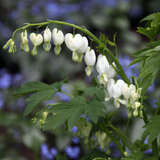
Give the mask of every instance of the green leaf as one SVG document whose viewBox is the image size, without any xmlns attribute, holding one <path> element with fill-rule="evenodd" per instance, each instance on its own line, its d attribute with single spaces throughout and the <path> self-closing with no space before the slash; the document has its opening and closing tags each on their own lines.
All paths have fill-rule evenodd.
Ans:
<svg viewBox="0 0 160 160">
<path fill-rule="evenodd" d="M 85 105 L 85 99 L 82 97 L 78 96 L 74 98 L 69 102 L 66 102 L 58 104 L 52 107 L 49 111 L 50 113 L 54 113 L 54 115 L 53 115 L 47 119 L 45 126 L 44 124 L 44 129 L 55 129 L 61 125 L 66 121 L 68 121 L 68 127 L 71 129 L 80 117 L 80 115 L 84 113 Z"/>
<path fill-rule="evenodd" d="M 108 160 L 105 158 L 95 158 L 92 160 Z"/>
<path fill-rule="evenodd" d="M 39 92 L 33 94 L 27 99 L 28 103 L 25 109 L 24 114 L 25 115 L 27 115 L 33 111 L 33 108 L 34 110 L 36 106 L 42 102 L 43 102 L 52 98 L 53 96 L 57 91 L 56 89 L 50 88 L 45 89 L 47 90 L 43 90 Z"/>
<path fill-rule="evenodd" d="M 26 83 L 21 87 L 14 92 L 14 95 L 17 96 L 24 96 L 31 93 L 38 92 L 45 89 L 49 88 L 49 85 L 46 84 L 41 82 L 30 82 Z"/>
<path fill-rule="evenodd" d="M 144 35 L 150 39 L 150 40 L 154 40 L 158 35 L 160 32 L 160 12 L 156 13 L 155 13 L 148 16 L 142 19 L 141 22 L 145 22 L 145 27 L 138 27 L 137 30 L 138 32 Z"/>
<path fill-rule="evenodd" d="M 154 20 L 157 16 L 160 16 L 160 15 L 159 11 L 158 13 L 154 13 L 147 16 L 141 20 L 141 22 L 146 21 L 150 21 Z"/>
<path fill-rule="evenodd" d="M 145 129 L 144 135 L 148 135 L 149 137 L 148 138 L 148 142 L 149 144 L 153 142 L 156 138 L 158 135 L 159 137 L 160 131 L 160 126 L 159 128 L 160 120 L 160 116 L 158 115 L 153 117 L 152 117 L 150 121 L 145 125 L 146 131 Z"/>
<path fill-rule="evenodd" d="M 84 95 L 87 96 L 93 97 L 94 95 L 98 100 L 103 101 L 104 101 L 105 96 L 104 89 L 103 88 L 93 87 L 89 87 L 84 90 Z"/>
<path fill-rule="evenodd" d="M 104 159 L 105 158 L 107 158 L 105 153 L 95 149 L 96 150 L 89 151 L 91 152 L 86 154 L 88 155 L 86 155 L 79 160 L 92 160 L 96 157 L 100 157 Z"/>
<path fill-rule="evenodd" d="M 23 125 L 25 124 L 26 126 L 28 124 L 29 126 L 29 122 L 25 119 L 24 118 L 22 115 L 13 113 L 9 113 L 0 111 L 0 125 L 8 127 L 10 126 L 14 127 L 12 126 Z"/>
<path fill-rule="evenodd" d="M 56 160 L 68 160 L 67 156 L 66 155 L 62 155 L 58 154 L 57 156 L 56 154 Z"/>
<path fill-rule="evenodd" d="M 94 122 L 96 123 L 99 117 L 101 117 L 105 115 L 104 112 L 105 107 L 103 103 L 102 102 L 95 99 L 96 100 L 91 100 L 89 103 L 84 97 L 80 96 L 77 96 L 74 98 L 69 102 L 65 102 L 55 105 L 50 109 L 48 111 L 49 113 L 53 113 L 46 121 L 46 122 L 44 125 L 44 129 L 55 129 L 64 123 L 67 122 L 69 129 L 71 129 L 76 123 L 80 118 L 81 115 L 86 114 L 87 114 L 90 119 Z"/>
<path fill-rule="evenodd" d="M 159 32 L 159 28 L 157 26 L 154 26 L 150 27 L 146 27 L 148 28 L 141 27 L 137 27 L 137 32 L 147 37 L 151 40 L 154 40 L 156 36 L 157 36 Z"/>
<path fill-rule="evenodd" d="M 86 113 L 91 120 L 95 123 L 97 123 L 98 119 L 101 115 L 102 118 L 105 114 L 104 109 L 105 111 L 105 106 L 103 102 L 100 102 L 96 100 L 92 100 L 89 104 L 87 104 L 85 109 Z"/>
<path fill-rule="evenodd" d="M 144 160 L 144 156 L 142 152 L 133 152 L 128 156 L 120 159 L 123 160 Z"/>
<path fill-rule="evenodd" d="M 141 65 L 140 74 L 138 78 L 138 81 L 139 85 L 142 89 L 142 94 L 144 94 L 147 90 L 148 87 L 152 84 L 155 79 L 157 75 L 160 71 L 160 54 L 156 54 L 158 55 L 154 55 L 153 58 L 151 55 L 151 57 L 146 59 L 145 61 L 146 62 Z"/>
</svg>

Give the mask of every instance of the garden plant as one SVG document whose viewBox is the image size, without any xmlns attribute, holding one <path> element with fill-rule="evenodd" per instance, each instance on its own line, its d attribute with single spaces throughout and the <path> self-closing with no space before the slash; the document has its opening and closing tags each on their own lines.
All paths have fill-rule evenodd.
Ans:
<svg viewBox="0 0 160 160">
<path fill-rule="evenodd" d="M 24 84 L 14 92 L 14 96 L 26 98 L 27 105 L 24 112 L 24 116 L 30 116 L 33 123 L 45 131 L 50 131 L 55 130 L 59 127 L 63 127 L 70 132 L 75 125 L 78 129 L 76 135 L 83 139 L 84 143 L 91 149 L 99 149 L 102 153 L 96 155 L 93 151 L 81 159 L 84 160 L 112 160 L 117 159 L 112 157 L 108 148 L 110 142 L 114 142 L 121 154 L 121 160 L 158 160 L 160 149 L 160 141 L 159 137 L 160 131 L 160 99 L 157 101 L 154 115 L 148 114 L 145 105 L 144 100 L 148 98 L 146 93 L 148 88 L 154 83 L 160 72 L 160 41 L 158 36 L 160 32 L 160 13 L 154 13 L 140 20 L 142 25 L 137 28 L 137 32 L 147 38 L 148 42 L 144 48 L 138 51 L 133 54 L 134 58 L 130 65 L 138 64 L 140 68 L 140 72 L 138 76 L 134 76 L 128 77 L 119 61 L 118 48 L 116 44 L 117 35 L 115 33 L 112 40 L 102 33 L 97 37 L 87 29 L 83 27 L 63 21 L 51 20 L 39 23 L 28 23 L 14 31 L 11 37 L 3 48 L 8 50 L 8 52 L 14 54 L 18 45 L 14 38 L 17 34 L 20 38 L 20 49 L 27 53 L 34 56 L 38 56 L 39 47 L 43 47 L 47 55 L 53 46 L 56 56 L 61 56 L 61 51 L 65 47 L 71 51 L 73 63 L 85 63 L 85 74 L 92 77 L 91 83 L 86 87 L 78 87 L 68 94 L 71 98 L 69 102 L 48 103 L 57 92 L 64 92 L 63 85 L 70 83 L 68 78 L 51 84 L 47 84 L 42 82 L 29 82 Z M 132 142 L 129 136 L 129 124 L 136 119 L 142 119 L 144 122 L 144 131 L 140 139 Z M 120 128 L 113 120 L 117 117 L 118 111 L 122 106 L 127 112 L 128 119 L 124 128 Z M 73 33 L 65 33 L 65 30 L 60 29 L 56 26 L 67 26 L 73 28 Z M 146 149 L 152 149 L 152 155 L 145 154 Z M 36 28 L 36 33 L 30 31 L 35 31 Z"/>
</svg>

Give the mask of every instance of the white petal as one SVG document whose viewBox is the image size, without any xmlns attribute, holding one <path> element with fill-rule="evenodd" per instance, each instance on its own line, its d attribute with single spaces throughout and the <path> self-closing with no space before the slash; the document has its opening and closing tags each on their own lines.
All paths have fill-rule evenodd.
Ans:
<svg viewBox="0 0 160 160">
<path fill-rule="evenodd" d="M 82 37 L 82 42 L 84 43 L 81 43 L 81 45 L 78 50 L 79 53 L 85 53 L 87 51 L 88 47 L 88 39 L 86 37 Z"/>
<path fill-rule="evenodd" d="M 43 38 L 41 34 L 39 34 L 31 33 L 30 35 L 30 39 L 34 46 L 38 46 L 43 42 Z"/>
<path fill-rule="evenodd" d="M 109 67 L 109 65 L 108 61 L 105 56 L 100 54 L 98 57 L 97 63 L 96 66 L 97 72 L 100 74 L 102 74 L 108 71 Z"/>
<path fill-rule="evenodd" d="M 107 72 L 109 78 L 113 78 L 116 74 L 116 72 L 112 66 L 113 65 L 109 65 L 109 68 Z"/>
<path fill-rule="evenodd" d="M 64 35 L 62 31 L 57 29 L 58 28 L 54 28 L 52 32 L 53 41 L 55 45 L 61 45 L 64 41 Z"/>
<path fill-rule="evenodd" d="M 46 42 L 50 42 L 51 40 L 51 32 L 49 28 L 47 27 L 44 32 L 44 36 L 43 34 L 44 38 L 45 43 Z"/>
<path fill-rule="evenodd" d="M 114 88 L 112 87 L 116 84 L 115 83 L 114 79 L 110 79 L 108 82 L 107 88 L 109 96 L 112 97 L 113 97 L 114 93 Z"/>
<path fill-rule="evenodd" d="M 65 36 L 65 43 L 68 48 L 72 51 L 75 51 L 71 48 L 71 44 L 73 40 L 73 35 L 71 33 L 67 33 Z"/>
<path fill-rule="evenodd" d="M 87 66 L 94 66 L 96 61 L 96 57 L 95 52 L 92 48 L 91 51 L 89 46 L 88 49 L 84 57 L 85 62 Z"/>
</svg>

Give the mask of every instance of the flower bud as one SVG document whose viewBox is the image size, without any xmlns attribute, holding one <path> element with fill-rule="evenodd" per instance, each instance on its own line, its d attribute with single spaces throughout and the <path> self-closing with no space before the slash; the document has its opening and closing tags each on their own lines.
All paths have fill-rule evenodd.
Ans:
<svg viewBox="0 0 160 160">
<path fill-rule="evenodd" d="M 137 117 L 138 115 L 138 110 L 134 110 L 133 112 L 133 116 Z"/>
<path fill-rule="evenodd" d="M 29 48 L 28 41 L 27 32 L 25 29 L 25 31 L 21 33 L 21 49 L 25 51 L 25 52 L 29 52 Z"/>
<path fill-rule="evenodd" d="M 8 51 L 9 53 L 13 53 L 16 52 L 16 48 L 15 43 L 12 38 L 11 39 L 10 38 L 4 46 L 3 49 L 8 49 L 6 48 L 10 49 Z"/>
<path fill-rule="evenodd" d="M 137 109 L 141 106 L 141 103 L 137 101 L 134 103 L 134 108 Z"/>
</svg>

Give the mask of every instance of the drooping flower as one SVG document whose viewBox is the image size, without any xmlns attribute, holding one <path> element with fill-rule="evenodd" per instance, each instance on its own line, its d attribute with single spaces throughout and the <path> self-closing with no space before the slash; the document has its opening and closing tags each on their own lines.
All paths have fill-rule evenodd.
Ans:
<svg viewBox="0 0 160 160">
<path fill-rule="evenodd" d="M 100 83 L 106 85 L 109 79 L 113 78 L 114 77 L 116 72 L 115 71 L 112 66 L 112 64 L 111 66 L 105 56 L 100 54 L 98 57 L 97 63 L 96 65 L 96 69 L 99 74 L 98 77 Z M 114 63 L 113 64 L 114 66 Z"/>
<path fill-rule="evenodd" d="M 27 30 L 25 30 L 25 31 L 21 33 L 21 49 L 25 51 L 25 52 L 29 52 L 28 38 L 27 35 Z"/>
<path fill-rule="evenodd" d="M 122 93 L 122 89 L 121 85 L 118 81 L 115 83 L 114 79 L 110 79 L 108 83 L 108 88 L 107 86 L 108 90 L 109 96 L 115 98 L 119 98 L 120 97 Z"/>
<path fill-rule="evenodd" d="M 84 60 L 87 66 L 85 70 L 88 77 L 89 75 L 90 77 L 92 70 L 93 66 L 95 65 L 96 59 L 95 51 L 89 47 L 88 47 L 87 51 L 84 57 Z"/>
<path fill-rule="evenodd" d="M 61 46 L 64 41 L 64 35 L 62 31 L 57 29 L 58 28 L 54 28 L 52 32 L 53 42 L 55 46 L 54 50 L 57 56 L 58 55 L 59 55 L 61 50 Z"/>
<path fill-rule="evenodd" d="M 100 54 L 98 57 L 96 67 L 97 71 L 100 75 L 106 73 L 108 71 L 109 67 L 109 63 L 105 56 Z"/>
<path fill-rule="evenodd" d="M 15 53 L 16 51 L 16 46 L 14 41 L 11 37 L 11 39 L 9 39 L 5 45 L 4 44 L 3 49 L 9 49 L 8 52 L 11 53 Z"/>
<path fill-rule="evenodd" d="M 32 51 L 32 55 L 37 55 L 37 47 L 42 44 L 43 40 L 43 38 L 41 34 L 39 34 L 31 33 L 30 35 L 30 39 L 32 43 L 34 46 Z"/>
<path fill-rule="evenodd" d="M 70 33 L 67 33 L 65 36 L 65 41 L 66 45 L 72 52 L 72 57 L 73 61 L 81 63 L 80 62 L 82 61 L 83 57 L 83 52 L 84 54 L 87 50 L 88 46 L 88 41 L 86 37 L 82 36 L 79 34 L 74 35 Z"/>
<path fill-rule="evenodd" d="M 46 52 L 49 52 L 51 48 L 51 43 L 50 45 L 51 37 L 51 32 L 49 28 L 47 27 L 45 30 L 43 35 L 44 39 L 44 45 L 43 46 Z"/>
</svg>

